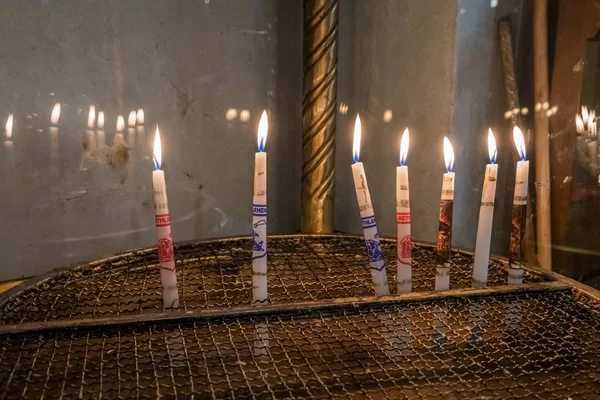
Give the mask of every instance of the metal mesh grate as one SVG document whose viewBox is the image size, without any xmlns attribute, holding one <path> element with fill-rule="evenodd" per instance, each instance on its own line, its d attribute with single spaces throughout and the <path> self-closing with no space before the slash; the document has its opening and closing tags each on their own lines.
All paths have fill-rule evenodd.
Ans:
<svg viewBox="0 0 600 400">
<path fill-rule="evenodd" d="M 187 398 L 194 392 L 198 398 L 317 398 L 321 397 L 370 398 L 597 398 L 600 393 L 600 309 L 590 298 L 577 296 L 570 290 L 474 297 L 461 297 L 411 303 L 385 302 L 344 305 L 328 311 L 309 309 L 244 317 L 213 317 L 191 321 L 160 324 L 152 322 L 128 326 L 4 335 L 0 337 L 0 398 L 154 398 L 160 396 Z"/>
<path fill-rule="evenodd" d="M 0 307 L 0 324 L 118 316 L 162 312 L 162 305 L 158 261 L 155 250 L 149 249 L 104 260 L 65 271 L 22 292 Z M 277 236 L 269 239 L 269 290 L 271 303 L 281 303 L 374 295 L 362 238 L 338 236 Z M 176 253 L 181 305 L 183 311 L 232 306 L 251 303 L 251 267 L 249 239 L 230 239 L 181 245 L 175 248 Z M 435 263 L 434 248 L 417 244 L 413 250 L 413 286 L 416 291 L 433 290 Z M 471 287 L 472 255 L 455 251 L 452 260 L 451 289 Z M 394 240 L 382 240 L 391 291 L 396 292 L 395 262 L 396 246 Z M 505 264 L 491 260 L 489 286 L 506 284 Z M 526 273 L 525 282 L 541 281 L 543 277 Z"/>
</svg>

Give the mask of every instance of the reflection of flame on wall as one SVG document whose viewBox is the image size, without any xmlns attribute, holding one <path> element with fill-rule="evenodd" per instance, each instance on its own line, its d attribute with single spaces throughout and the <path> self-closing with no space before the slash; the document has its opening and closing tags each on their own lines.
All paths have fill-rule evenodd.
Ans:
<svg viewBox="0 0 600 400">
<path fill-rule="evenodd" d="M 104 117 L 104 112 L 102 111 L 101 110 L 98 114 L 97 126 L 99 129 L 103 129 L 104 127 L 105 118 Z"/>
<path fill-rule="evenodd" d="M 91 105 L 89 109 L 88 118 L 88 128 L 93 129 L 94 127 L 96 115 L 95 110 L 95 106 L 93 105 Z"/>
<path fill-rule="evenodd" d="M 242 109 L 239 115 L 240 117 L 240 121 L 244 123 L 248 122 L 250 118 L 250 113 L 249 111 L 244 109 L 243 111 Z"/>
<path fill-rule="evenodd" d="M 237 117 L 238 113 L 237 109 L 233 108 L 231 108 L 227 110 L 226 115 L 226 120 L 229 121 L 235 120 Z"/>
<path fill-rule="evenodd" d="M 140 109 L 137 110 L 136 119 L 138 125 L 143 125 L 145 119 L 144 110 L 140 108 Z"/>
<path fill-rule="evenodd" d="M 124 128 L 124 119 L 122 115 L 119 115 L 117 120 L 116 129 L 117 132 L 122 132 Z"/>
<path fill-rule="evenodd" d="M 53 108 L 51 115 L 51 123 L 55 125 L 58 124 L 61 112 L 61 105 L 60 103 L 56 103 Z"/>
<path fill-rule="evenodd" d="M 128 118 L 128 124 L 130 127 L 134 127 L 136 125 L 137 115 L 135 110 L 134 110 L 130 112 Z"/>
<path fill-rule="evenodd" d="M 11 139 L 12 138 L 13 122 L 13 114 L 9 114 L 5 127 L 5 134 L 7 139 Z"/>
</svg>

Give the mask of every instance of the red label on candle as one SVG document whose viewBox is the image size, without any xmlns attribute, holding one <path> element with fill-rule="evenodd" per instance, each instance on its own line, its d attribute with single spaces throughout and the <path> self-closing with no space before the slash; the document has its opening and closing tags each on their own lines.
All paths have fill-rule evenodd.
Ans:
<svg viewBox="0 0 600 400">
<path fill-rule="evenodd" d="M 402 213 L 397 213 L 397 223 L 400 224 L 409 224 L 410 222 L 410 212 L 400 212 Z"/>
<path fill-rule="evenodd" d="M 166 238 L 161 238 L 158 242 L 158 248 L 159 260 L 161 263 L 166 262 L 174 261 L 174 257 L 173 244 L 171 240 Z"/>
<path fill-rule="evenodd" d="M 165 227 L 170 225 L 170 215 L 168 214 L 158 214 L 160 215 L 156 215 L 155 218 L 156 227 Z"/>
<path fill-rule="evenodd" d="M 401 259 L 410 259 L 411 257 L 411 237 L 412 236 L 408 235 L 401 240 L 400 244 L 401 248 L 400 257 L 399 261 L 403 264 L 411 265 L 405 262 Z"/>
</svg>

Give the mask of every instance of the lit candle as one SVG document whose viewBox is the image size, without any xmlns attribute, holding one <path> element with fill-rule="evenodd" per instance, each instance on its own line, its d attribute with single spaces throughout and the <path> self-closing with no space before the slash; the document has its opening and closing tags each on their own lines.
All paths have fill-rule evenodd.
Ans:
<svg viewBox="0 0 600 400">
<path fill-rule="evenodd" d="M 521 284 L 523 280 L 523 275 L 522 258 L 526 218 L 528 187 L 529 163 L 526 159 L 526 149 L 523 134 L 519 127 L 515 126 L 513 129 L 513 134 L 514 142 L 520 157 L 520 161 L 517 164 L 514 193 L 512 216 L 512 226 L 510 240 L 509 257 L 508 284 Z"/>
<path fill-rule="evenodd" d="M 593 172 L 598 165 L 598 159 L 597 136 L 597 130 L 595 118 L 595 112 L 596 111 L 592 110 L 589 115 L 587 127 L 588 133 L 588 147 L 590 163 L 590 168 L 591 166 Z"/>
<path fill-rule="evenodd" d="M 354 132 L 353 155 L 354 163 L 352 166 L 352 172 L 366 245 L 375 294 L 378 296 L 388 295 L 390 293 L 387 278 L 386 270 L 374 213 L 363 164 L 359 160 L 361 133 L 361 124 L 359 116 L 357 115 Z"/>
<path fill-rule="evenodd" d="M 119 115 L 117 119 L 116 128 L 116 133 L 114 139 L 114 145 L 120 144 L 124 144 L 124 137 L 122 133 L 124 129 L 125 124 L 124 123 L 124 119 L 122 115 Z"/>
<path fill-rule="evenodd" d="M 435 290 L 438 291 L 448 290 L 450 282 L 450 263 L 452 235 L 452 222 L 453 212 L 454 190 L 455 173 L 453 172 L 454 156 L 454 152 L 451 144 L 448 138 L 444 136 L 443 143 L 445 164 L 447 172 L 443 174 L 441 199 L 440 205 L 438 239 L 437 248 L 437 262 L 435 282 Z"/>
<path fill-rule="evenodd" d="M 101 110 L 98 114 L 97 127 L 100 129 L 104 129 L 104 125 L 105 121 L 104 112 L 102 111 Z"/>
<path fill-rule="evenodd" d="M 473 282 L 475 287 L 483 287 L 487 284 L 490 248 L 494 206 L 498 169 L 496 162 L 497 156 L 497 148 L 493 132 L 489 128 L 488 135 L 488 148 L 490 164 L 487 164 L 484 179 L 478 226 L 476 244 L 473 272 Z"/>
<path fill-rule="evenodd" d="M 253 200 L 253 243 L 252 247 L 253 281 L 253 303 L 259 302 L 262 303 L 268 301 L 267 274 L 267 156 L 265 148 L 268 130 L 268 122 L 266 110 L 263 112 L 259 123 L 257 139 L 258 145 L 258 151 L 255 155 L 254 185 Z"/>
<path fill-rule="evenodd" d="M 51 123 L 52 125 L 56 125 L 58 124 L 61 112 L 61 105 L 60 103 L 56 103 L 53 108 L 53 109 L 51 113 Z"/>
<path fill-rule="evenodd" d="M 412 291 L 412 272 L 411 267 L 412 263 L 411 254 L 411 235 L 410 212 L 408 169 L 405 164 L 406 162 L 409 144 L 409 132 L 407 127 L 402 136 L 400 148 L 400 166 L 397 167 L 396 182 L 396 209 L 397 231 L 397 283 L 398 293 L 408 293 Z"/>
<path fill-rule="evenodd" d="M 135 110 L 132 110 L 128 116 L 128 126 L 127 130 L 128 134 L 128 145 L 133 147 L 134 145 L 135 147 L 135 135 L 136 133 L 135 129 L 137 117 L 136 115 L 137 115 Z"/>
<path fill-rule="evenodd" d="M 164 171 L 161 168 L 161 144 L 158 127 L 157 125 L 154 143 L 154 147 L 153 160 L 155 169 L 152 176 L 153 180 L 153 192 L 155 216 L 155 221 L 158 237 L 158 243 L 157 248 L 159 257 L 161 278 L 163 297 L 163 304 L 165 308 L 174 307 L 178 307 L 179 301 L 175 263 L 171 230 L 170 217 L 168 206 Z"/>
<path fill-rule="evenodd" d="M 92 105 L 89 107 L 88 120 L 88 127 L 89 129 L 93 129 L 95 124 L 95 120 L 96 116 L 95 107 L 96 106 Z"/>
</svg>

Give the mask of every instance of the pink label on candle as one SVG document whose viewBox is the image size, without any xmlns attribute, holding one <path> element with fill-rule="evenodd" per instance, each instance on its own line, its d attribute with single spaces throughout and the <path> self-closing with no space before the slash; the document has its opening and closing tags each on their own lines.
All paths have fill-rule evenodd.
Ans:
<svg viewBox="0 0 600 400">
<path fill-rule="evenodd" d="M 167 262 L 174 261 L 174 257 L 173 244 L 171 240 L 167 238 L 161 238 L 158 242 L 158 246 L 159 261 L 162 263 Z"/>
<path fill-rule="evenodd" d="M 399 212 L 401 213 L 397 213 L 397 223 L 400 224 L 409 224 L 410 222 L 410 212 Z"/>
<path fill-rule="evenodd" d="M 165 227 L 170 225 L 170 215 L 168 214 L 159 214 L 155 216 L 155 219 L 156 227 Z"/>
</svg>

